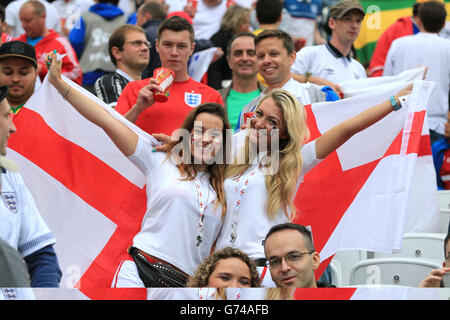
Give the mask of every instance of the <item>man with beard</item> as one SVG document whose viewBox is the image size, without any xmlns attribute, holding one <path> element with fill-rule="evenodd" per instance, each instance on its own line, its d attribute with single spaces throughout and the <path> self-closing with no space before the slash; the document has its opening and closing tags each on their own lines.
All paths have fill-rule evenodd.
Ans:
<svg viewBox="0 0 450 320">
<path fill-rule="evenodd" d="M 14 117 L 18 116 L 20 110 L 34 92 L 37 74 L 37 61 L 34 48 L 30 44 L 19 41 L 11 41 L 3 44 L 0 48 L 0 85 L 7 85 L 9 88 L 6 98 L 11 107 L 11 111 Z"/>
</svg>

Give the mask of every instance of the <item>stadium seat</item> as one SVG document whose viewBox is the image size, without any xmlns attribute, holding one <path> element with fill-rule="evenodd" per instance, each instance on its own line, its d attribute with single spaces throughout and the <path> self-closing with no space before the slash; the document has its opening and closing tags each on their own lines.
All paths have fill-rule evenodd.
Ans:
<svg viewBox="0 0 450 320">
<path fill-rule="evenodd" d="M 373 253 L 373 258 L 397 257 L 414 258 L 430 259 L 440 261 L 444 261 L 444 239 L 447 234 L 441 233 L 406 233 L 403 238 L 402 251 L 399 253 L 394 254 L 380 253 L 377 252 Z"/>
<path fill-rule="evenodd" d="M 329 265 L 331 269 L 332 277 L 331 276 L 332 282 L 331 284 L 337 287 L 341 287 L 342 285 L 342 267 L 341 263 L 337 260 L 332 260 Z"/>
<path fill-rule="evenodd" d="M 366 251 L 358 250 L 346 250 L 337 252 L 329 264 L 335 266 L 336 270 L 340 270 L 341 276 L 340 280 L 341 282 L 341 286 L 345 286 L 349 284 L 349 280 L 350 272 L 353 266 L 359 262 L 366 259 L 367 255 Z"/>
<path fill-rule="evenodd" d="M 432 269 L 441 268 L 441 262 L 432 260 L 408 258 L 376 258 L 364 260 L 358 263 L 353 267 L 350 273 L 350 285 L 376 284 L 395 285 L 410 287 L 418 287 L 420 281 L 426 277 Z"/>
<path fill-rule="evenodd" d="M 450 208 L 450 190 L 440 190 L 438 191 L 439 207 L 440 209 L 444 209 L 449 210 Z"/>
<path fill-rule="evenodd" d="M 448 232 L 450 217 L 450 209 L 442 209 L 441 207 L 440 212 L 440 224 L 441 228 L 440 232 L 447 234 Z"/>
</svg>

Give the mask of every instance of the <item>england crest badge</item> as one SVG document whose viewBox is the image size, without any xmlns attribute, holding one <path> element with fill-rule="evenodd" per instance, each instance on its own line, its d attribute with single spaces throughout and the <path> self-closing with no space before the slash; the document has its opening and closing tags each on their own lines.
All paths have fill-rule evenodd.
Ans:
<svg viewBox="0 0 450 320">
<path fill-rule="evenodd" d="M 17 200 L 15 192 L 2 192 L 1 195 L 6 207 L 11 211 L 14 213 L 16 213 L 18 212 L 17 205 Z"/>
<path fill-rule="evenodd" d="M 184 99 L 186 104 L 193 108 L 197 106 L 201 103 L 201 94 L 195 93 L 191 93 L 185 92 L 185 99 Z"/>
</svg>

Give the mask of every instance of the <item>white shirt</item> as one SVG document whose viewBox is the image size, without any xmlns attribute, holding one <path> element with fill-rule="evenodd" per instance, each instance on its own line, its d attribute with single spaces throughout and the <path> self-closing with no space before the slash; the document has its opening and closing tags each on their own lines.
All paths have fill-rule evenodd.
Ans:
<svg viewBox="0 0 450 320">
<path fill-rule="evenodd" d="M 211 247 L 216 239 L 222 225 L 222 210 L 220 205 L 216 208 L 213 202 L 216 200 L 216 195 L 209 182 L 207 173 L 199 173 L 197 177 L 202 191 L 205 202 L 203 240 L 197 248 L 197 237 L 199 233 L 197 227 L 200 218 L 199 209 L 198 193 L 193 181 L 187 181 L 181 180 L 179 170 L 167 157 L 167 153 L 157 152 L 151 152 L 152 146 L 159 144 L 153 137 L 150 144 L 140 137 L 136 150 L 129 158 L 147 177 L 147 211 L 142 223 L 141 230 L 134 238 L 133 242 L 134 246 L 155 257 L 170 263 L 189 275 L 193 275 L 198 266 L 210 253 Z"/>
<path fill-rule="evenodd" d="M 280 210 L 273 219 L 270 219 L 265 208 L 268 195 L 265 183 L 265 176 L 260 169 L 253 170 L 258 168 L 260 161 L 256 161 L 238 180 L 234 178 L 225 179 L 224 186 L 227 202 L 227 210 L 222 229 L 217 240 L 215 251 L 228 246 L 236 247 L 248 254 L 252 259 L 265 258 L 264 249 L 262 242 L 272 226 L 277 224 L 289 222 L 290 217 L 286 216 L 284 210 Z M 298 187 L 301 182 L 305 174 L 321 161 L 316 158 L 315 140 L 302 147 L 302 154 L 304 161 L 302 172 L 298 182 Z M 233 229 L 232 225 L 234 218 L 234 210 L 236 202 L 240 199 L 240 203 L 239 210 L 237 216 L 237 237 L 234 243 L 230 242 Z M 239 195 L 243 185 L 248 178 L 248 183 L 244 194 L 241 199 Z M 250 175 L 254 172 L 253 176 Z"/>
<path fill-rule="evenodd" d="M 11 246 L 19 251 L 22 256 L 25 257 L 34 252 L 56 242 L 54 237 L 46 223 L 44 221 L 37 208 L 30 192 L 26 187 L 20 174 L 16 172 L 6 171 L 1 174 L 1 189 L 0 212 L 0 237 Z"/>
<path fill-rule="evenodd" d="M 291 68 L 292 73 L 305 75 L 309 73 L 316 77 L 322 78 L 337 84 L 346 81 L 361 79 L 367 77 L 364 67 L 356 60 L 349 57 L 345 57 L 338 51 L 327 43 L 327 44 L 305 47 L 298 52 L 294 63 Z"/>
<path fill-rule="evenodd" d="M 5 9 L 5 21 L 7 25 L 13 27 L 10 35 L 15 38 L 26 32 L 22 29 L 22 24 L 19 18 L 19 13 L 21 6 L 28 0 L 15 0 L 7 5 Z M 45 6 L 46 12 L 46 25 L 47 29 L 52 29 L 58 32 L 62 31 L 61 30 L 60 21 L 60 16 L 56 8 L 48 2 L 44 0 L 38 0 Z"/>
<path fill-rule="evenodd" d="M 427 108 L 427 113 L 429 129 L 444 135 L 444 125 L 447 120 L 447 113 L 449 109 L 449 102 L 448 98 L 450 86 L 450 40 L 444 39 L 435 34 L 419 32 L 418 34 L 404 37 L 397 39 L 392 43 L 387 55 L 383 75 L 396 75 L 404 71 L 420 66 L 428 66 L 426 80 L 436 82 L 436 87 L 431 96 Z"/>
<path fill-rule="evenodd" d="M 220 28 L 221 20 L 227 9 L 226 5 L 227 1 L 223 0 L 220 4 L 214 7 L 209 7 L 204 4 L 202 0 L 198 0 L 197 11 L 193 19 L 193 26 L 195 33 L 195 39 L 210 39 Z"/>
</svg>

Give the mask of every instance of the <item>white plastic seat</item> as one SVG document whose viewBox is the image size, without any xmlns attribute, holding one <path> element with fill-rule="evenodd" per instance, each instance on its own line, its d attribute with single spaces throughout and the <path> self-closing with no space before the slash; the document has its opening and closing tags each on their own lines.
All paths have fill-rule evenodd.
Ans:
<svg viewBox="0 0 450 320">
<path fill-rule="evenodd" d="M 341 287 L 342 285 L 342 266 L 340 262 L 336 260 L 332 260 L 329 265 L 331 269 L 332 278 L 332 282 L 331 284 L 336 286 L 337 287 Z"/>
<path fill-rule="evenodd" d="M 352 269 L 350 273 L 350 285 L 380 284 L 387 285 L 396 285 L 410 287 L 418 287 L 420 281 L 426 277 L 431 270 L 440 268 L 441 264 L 439 261 L 409 258 L 378 258 L 374 259 L 367 259 L 356 264 Z"/>
<path fill-rule="evenodd" d="M 440 232 L 447 234 L 448 232 L 450 217 L 450 209 L 445 209 L 441 208 L 440 211 L 440 224 L 441 228 Z"/>
<path fill-rule="evenodd" d="M 449 210 L 450 208 L 450 190 L 438 190 L 439 208 Z"/>
<path fill-rule="evenodd" d="M 338 251 L 333 258 L 329 264 L 335 266 L 336 270 L 340 270 L 341 277 L 340 280 L 341 281 L 340 286 L 345 286 L 349 284 L 349 280 L 350 272 L 353 266 L 357 263 L 367 258 L 367 252 L 362 250 L 345 250 L 341 251 Z M 333 283 L 334 285 L 334 278 Z"/>
<path fill-rule="evenodd" d="M 414 258 L 429 259 L 441 261 L 444 261 L 444 239 L 447 234 L 441 233 L 406 233 L 403 238 L 402 247 L 402 252 L 394 254 L 379 253 L 377 252 L 373 253 L 373 258 L 397 257 Z"/>
</svg>

